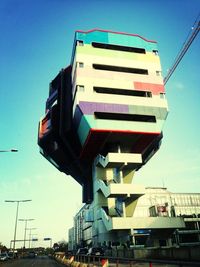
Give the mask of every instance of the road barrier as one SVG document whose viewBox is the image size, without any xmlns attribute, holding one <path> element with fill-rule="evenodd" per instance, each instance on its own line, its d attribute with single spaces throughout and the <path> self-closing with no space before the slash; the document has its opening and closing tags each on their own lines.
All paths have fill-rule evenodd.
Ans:
<svg viewBox="0 0 200 267">
<path fill-rule="evenodd" d="M 74 255 L 69 257 L 65 257 L 67 256 L 60 254 L 62 255 L 55 255 L 55 260 L 69 267 L 98 267 L 103 266 L 101 267 L 106 267 L 113 266 L 111 267 L 128 266 L 132 267 L 136 264 L 146 264 L 144 265 L 149 267 L 160 266 L 168 266 L 172 265 L 178 267 L 192 267 L 196 266 L 200 266 L 199 260 L 198 262 L 190 261 L 191 262 L 185 261 L 164 260 L 146 259 L 139 259 L 121 258 L 107 257 L 107 258 L 100 256 L 96 256 L 78 255 Z"/>
<path fill-rule="evenodd" d="M 103 258 L 102 260 L 101 258 L 101 263 L 102 267 L 108 267 L 109 265 L 108 259 Z"/>
</svg>

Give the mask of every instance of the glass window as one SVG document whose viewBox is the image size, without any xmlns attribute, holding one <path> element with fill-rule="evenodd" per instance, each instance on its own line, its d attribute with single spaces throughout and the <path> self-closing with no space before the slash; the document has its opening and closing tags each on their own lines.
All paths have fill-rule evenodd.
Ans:
<svg viewBox="0 0 200 267">
<path fill-rule="evenodd" d="M 158 55 L 158 50 L 152 50 L 152 52 L 156 55 Z"/>
<path fill-rule="evenodd" d="M 156 75 L 159 76 L 161 76 L 161 71 L 156 71 Z"/>
<path fill-rule="evenodd" d="M 84 67 L 84 63 L 82 62 L 78 62 L 78 66 L 79 68 L 83 68 Z"/>
<path fill-rule="evenodd" d="M 177 205 L 180 206 L 181 204 L 180 199 L 181 198 L 177 197 Z"/>
<path fill-rule="evenodd" d="M 84 90 L 84 86 L 82 85 L 77 85 L 77 91 L 79 92 L 83 92 Z"/>
<path fill-rule="evenodd" d="M 146 97 L 152 97 L 152 92 L 147 91 L 146 93 Z"/>
<path fill-rule="evenodd" d="M 160 93 L 160 97 L 161 99 L 165 99 L 165 93 Z"/>
<path fill-rule="evenodd" d="M 78 40 L 77 43 L 78 46 L 83 46 L 84 44 L 82 40 Z"/>
</svg>

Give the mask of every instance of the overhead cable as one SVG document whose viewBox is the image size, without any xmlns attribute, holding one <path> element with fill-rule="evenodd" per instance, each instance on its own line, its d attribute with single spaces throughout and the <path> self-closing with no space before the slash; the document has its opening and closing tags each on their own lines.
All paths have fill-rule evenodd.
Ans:
<svg viewBox="0 0 200 267">
<path fill-rule="evenodd" d="M 187 36 L 186 39 L 181 48 L 172 66 L 172 68 L 170 68 L 165 78 L 164 79 L 164 83 L 165 85 L 175 70 L 185 54 L 194 40 L 198 34 L 200 29 L 200 14 L 199 14 L 196 19 L 192 27 L 191 26 L 192 32 L 190 31 Z"/>
</svg>

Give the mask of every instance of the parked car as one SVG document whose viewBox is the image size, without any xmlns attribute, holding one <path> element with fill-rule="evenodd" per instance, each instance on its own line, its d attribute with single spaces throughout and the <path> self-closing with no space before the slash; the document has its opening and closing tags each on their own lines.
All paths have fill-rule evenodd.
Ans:
<svg viewBox="0 0 200 267">
<path fill-rule="evenodd" d="M 87 255 L 88 251 L 88 248 L 79 248 L 76 253 L 76 255 Z"/>
<path fill-rule="evenodd" d="M 9 259 L 7 252 L 4 252 L 0 254 L 0 261 L 5 261 Z"/>
<path fill-rule="evenodd" d="M 87 255 L 90 256 L 103 256 L 104 254 L 104 250 L 103 249 L 99 247 L 100 248 L 96 248 L 92 247 L 93 248 L 89 248 Z"/>
<path fill-rule="evenodd" d="M 29 251 L 28 256 L 28 258 L 35 258 L 36 257 L 36 253 L 33 251 Z"/>
<path fill-rule="evenodd" d="M 15 257 L 15 252 L 14 254 L 11 250 L 9 253 L 8 251 L 8 258 L 10 259 L 14 259 Z"/>
</svg>

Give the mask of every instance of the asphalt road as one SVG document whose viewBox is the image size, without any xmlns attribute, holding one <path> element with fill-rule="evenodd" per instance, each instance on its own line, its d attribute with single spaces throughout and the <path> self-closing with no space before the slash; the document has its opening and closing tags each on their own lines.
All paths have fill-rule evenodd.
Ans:
<svg viewBox="0 0 200 267">
<path fill-rule="evenodd" d="M 62 267 L 64 266 L 58 263 L 54 260 L 49 258 L 46 256 L 39 256 L 33 259 L 22 259 L 12 260 L 4 262 L 0 262 L 0 267 Z"/>
</svg>

